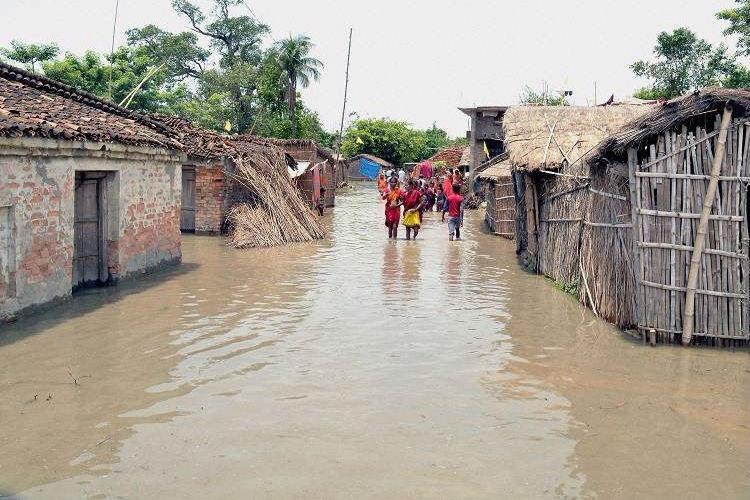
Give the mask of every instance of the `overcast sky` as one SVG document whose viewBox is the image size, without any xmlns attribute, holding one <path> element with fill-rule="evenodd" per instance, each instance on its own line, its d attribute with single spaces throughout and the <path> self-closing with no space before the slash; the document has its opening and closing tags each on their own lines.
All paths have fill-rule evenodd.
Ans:
<svg viewBox="0 0 750 500">
<path fill-rule="evenodd" d="M 715 12 L 734 4 L 733 0 L 507 0 L 483 1 L 433 0 L 298 0 L 247 0 L 247 5 L 261 21 L 271 26 L 276 39 L 295 33 L 307 33 L 316 44 L 315 55 L 326 64 L 321 80 L 301 92 L 306 103 L 319 113 L 327 129 L 337 129 L 342 105 L 348 28 L 354 28 L 348 109 L 364 117 L 387 117 L 404 120 L 423 128 L 435 122 L 453 135 L 464 135 L 467 126 L 466 117 L 455 108 L 459 106 L 514 104 L 525 83 L 537 89 L 546 80 L 552 89 L 568 88 L 574 91 L 574 103 L 585 104 L 592 102 L 596 80 L 600 102 L 613 93 L 618 97 L 627 96 L 644 83 L 634 79 L 628 67 L 636 59 L 649 58 L 657 33 L 685 25 L 712 43 L 734 43 L 721 35 L 723 25 L 715 18 Z M 86 48 L 109 53 L 115 0 L 0 0 L 0 46 L 15 39 L 27 42 L 56 42 L 63 51 L 82 53 Z M 170 0 L 120 0 L 116 44 L 126 43 L 124 33 L 128 28 L 153 23 L 172 31 L 188 30 L 185 22 L 172 11 Z M 197 0 L 198 5 L 207 6 L 211 0 Z M 247 13 L 247 8 L 237 7 L 237 14 Z"/>
</svg>

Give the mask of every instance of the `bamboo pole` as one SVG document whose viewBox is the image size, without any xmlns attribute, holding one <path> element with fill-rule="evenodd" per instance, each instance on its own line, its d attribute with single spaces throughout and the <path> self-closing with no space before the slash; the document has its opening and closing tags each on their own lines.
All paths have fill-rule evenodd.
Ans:
<svg viewBox="0 0 750 500">
<path fill-rule="evenodd" d="M 727 133 L 732 117 L 732 104 L 728 102 L 725 107 L 720 126 L 720 130 L 717 147 L 713 160 L 710 179 L 706 195 L 703 201 L 703 208 L 695 239 L 688 278 L 683 321 L 683 332 L 682 341 L 685 346 L 691 343 L 694 327 L 695 301 L 696 285 L 709 216 L 715 198 L 718 185 L 718 180 L 725 151 Z"/>
</svg>

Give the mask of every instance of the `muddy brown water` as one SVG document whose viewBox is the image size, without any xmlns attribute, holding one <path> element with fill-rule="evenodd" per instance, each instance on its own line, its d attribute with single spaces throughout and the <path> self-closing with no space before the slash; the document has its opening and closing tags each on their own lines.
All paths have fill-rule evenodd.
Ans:
<svg viewBox="0 0 750 500">
<path fill-rule="evenodd" d="M 336 198 L 339 206 L 328 217 L 332 235 L 325 241 L 270 250 L 234 251 L 217 238 L 185 237 L 183 266 L 115 288 L 87 291 L 64 305 L 0 329 L 0 495 L 34 498 L 563 498 L 746 498 L 750 497 L 750 358 L 747 352 L 661 346 L 653 349 L 627 338 L 541 278 L 522 272 L 516 265 L 513 244 L 484 233 L 480 213 L 468 216 L 464 241 L 451 243 L 436 216 L 429 216 L 419 242 L 387 241 L 374 190 L 367 186 Z"/>
</svg>

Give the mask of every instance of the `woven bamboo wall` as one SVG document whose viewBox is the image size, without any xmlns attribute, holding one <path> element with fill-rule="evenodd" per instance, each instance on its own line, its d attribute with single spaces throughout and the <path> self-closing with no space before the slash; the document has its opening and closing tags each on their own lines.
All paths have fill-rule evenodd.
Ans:
<svg viewBox="0 0 750 500">
<path fill-rule="evenodd" d="M 580 276 L 579 265 L 579 251 L 584 212 L 587 200 L 586 182 L 577 178 L 545 175 L 537 178 L 539 197 L 539 215 L 537 271 L 564 285 L 578 285 Z"/>
<path fill-rule="evenodd" d="M 579 297 L 581 302 L 590 305 L 601 317 L 621 327 L 629 327 L 637 322 L 635 315 L 635 279 L 632 254 L 633 250 L 629 189 L 626 165 L 615 165 L 606 170 L 599 170 L 592 173 L 588 190 L 588 199 L 581 240 L 580 258 L 582 275 Z"/>
<path fill-rule="evenodd" d="M 488 226 L 495 234 L 510 239 L 515 238 L 516 222 L 516 200 L 513 191 L 513 186 L 511 178 L 509 177 L 486 182 L 485 187 L 486 214 L 485 219 Z"/>
</svg>

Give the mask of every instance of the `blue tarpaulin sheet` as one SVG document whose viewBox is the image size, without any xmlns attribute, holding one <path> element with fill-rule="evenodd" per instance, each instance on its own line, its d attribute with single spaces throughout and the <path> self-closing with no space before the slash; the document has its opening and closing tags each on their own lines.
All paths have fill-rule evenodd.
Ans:
<svg viewBox="0 0 750 500">
<path fill-rule="evenodd" d="M 376 179 L 378 174 L 380 170 L 380 166 L 376 163 L 365 158 L 360 158 L 359 163 L 359 169 L 361 174 L 366 177 L 372 180 Z"/>
</svg>

